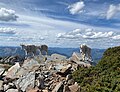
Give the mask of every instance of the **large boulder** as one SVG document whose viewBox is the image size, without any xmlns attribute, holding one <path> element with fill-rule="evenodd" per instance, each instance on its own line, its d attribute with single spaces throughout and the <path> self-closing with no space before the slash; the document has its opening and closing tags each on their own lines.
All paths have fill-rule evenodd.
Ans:
<svg viewBox="0 0 120 92">
<path fill-rule="evenodd" d="M 69 59 L 72 61 L 84 61 L 82 59 L 82 55 L 80 53 L 74 52 L 73 51 L 72 57 Z"/>
<path fill-rule="evenodd" d="M 20 68 L 20 67 L 19 63 L 17 63 L 14 65 L 10 68 L 9 68 L 7 73 L 6 78 L 10 78 L 13 79 L 17 78 L 17 75 L 16 74 Z"/>
<path fill-rule="evenodd" d="M 40 65 L 36 60 L 32 59 L 28 59 L 26 60 L 25 60 L 23 64 L 16 74 L 18 77 L 25 75 L 25 74 L 33 71 L 38 70 L 38 69 Z"/>
<path fill-rule="evenodd" d="M 58 54 L 53 54 L 51 55 L 52 59 L 57 60 L 55 59 L 62 60 L 66 60 L 68 58 L 66 56 Z"/>
<path fill-rule="evenodd" d="M 33 70 L 37 70 L 39 68 L 40 64 L 38 63 L 39 62 L 33 59 L 28 59 L 26 60 L 25 60 L 22 66 L 24 69 L 31 70 L 32 71 Z"/>
</svg>

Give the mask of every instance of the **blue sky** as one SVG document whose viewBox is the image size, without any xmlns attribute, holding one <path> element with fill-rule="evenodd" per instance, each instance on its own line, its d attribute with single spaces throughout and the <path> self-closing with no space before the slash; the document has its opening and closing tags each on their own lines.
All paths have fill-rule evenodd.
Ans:
<svg viewBox="0 0 120 92">
<path fill-rule="evenodd" d="M 43 44 L 48 44 L 48 46 L 55 47 L 79 47 L 81 43 L 82 44 L 86 44 L 93 48 L 106 48 L 120 45 L 120 1 L 118 0 L 0 0 L 0 45 L 3 46 L 17 46 L 22 43 L 27 44 L 34 44 L 38 45 Z"/>
</svg>

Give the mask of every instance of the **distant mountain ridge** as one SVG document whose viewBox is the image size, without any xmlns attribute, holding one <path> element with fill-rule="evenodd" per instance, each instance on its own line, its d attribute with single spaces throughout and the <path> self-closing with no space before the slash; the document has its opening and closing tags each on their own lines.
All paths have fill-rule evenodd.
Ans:
<svg viewBox="0 0 120 92">
<path fill-rule="evenodd" d="M 22 47 L 0 47 L 0 57 L 12 56 L 13 55 L 19 55 L 23 57 L 24 57 L 25 53 L 24 52 L 21 48 Z M 72 54 L 74 52 L 79 52 L 79 48 L 63 48 L 53 47 L 49 47 L 48 54 L 49 55 L 54 54 L 52 53 L 56 53 L 64 55 L 68 57 L 69 58 Z M 105 49 L 92 49 L 92 57 L 94 62 L 95 62 L 99 61 L 102 57 L 103 53 L 104 53 Z"/>
</svg>

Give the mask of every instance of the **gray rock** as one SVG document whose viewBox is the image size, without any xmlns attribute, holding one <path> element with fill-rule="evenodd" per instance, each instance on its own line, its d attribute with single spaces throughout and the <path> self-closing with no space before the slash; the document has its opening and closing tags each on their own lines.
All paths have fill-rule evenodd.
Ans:
<svg viewBox="0 0 120 92">
<path fill-rule="evenodd" d="M 18 89 L 9 89 L 5 92 L 18 92 Z"/>
<path fill-rule="evenodd" d="M 13 79 L 17 78 L 17 75 L 16 74 L 20 68 L 20 67 L 19 63 L 17 63 L 10 68 L 8 70 L 6 77 L 9 78 Z"/>
<path fill-rule="evenodd" d="M 70 86 L 69 87 L 70 91 L 73 92 L 80 92 L 80 87 L 77 83 L 76 81 L 75 84 Z"/>
<path fill-rule="evenodd" d="M 38 88 L 42 88 L 43 90 L 44 86 L 44 77 L 40 75 L 39 76 L 36 80 L 36 85 Z"/>
<path fill-rule="evenodd" d="M 16 88 L 15 84 L 13 83 L 8 83 L 10 89 L 11 88 Z"/>
<path fill-rule="evenodd" d="M 4 68 L 0 67 L 0 76 L 2 76 L 4 74 L 5 70 Z"/>
<path fill-rule="evenodd" d="M 72 79 L 71 79 L 70 80 L 69 79 L 67 83 L 68 85 L 72 85 L 76 82 Z"/>
<path fill-rule="evenodd" d="M 60 71 L 61 72 L 57 72 L 57 74 L 65 76 L 69 74 L 70 72 L 70 68 L 71 70 L 72 66 L 73 65 L 69 64 L 68 65 L 63 67 Z"/>
<path fill-rule="evenodd" d="M 39 62 L 33 59 L 27 59 L 29 60 L 25 60 L 22 66 L 24 68 L 28 70 L 32 70 L 30 71 L 34 70 L 37 70 L 39 68 L 40 64 L 38 63 Z"/>
<path fill-rule="evenodd" d="M 40 65 L 36 60 L 32 59 L 28 59 L 26 60 L 25 60 L 23 64 L 16 74 L 18 78 L 21 76 L 23 76 L 28 73 L 34 71 L 38 69 Z"/>
<path fill-rule="evenodd" d="M 4 81 L 0 80 L 0 91 L 4 90 L 3 89 L 3 82 Z"/>
<path fill-rule="evenodd" d="M 72 57 L 69 59 L 72 61 L 84 61 L 82 59 L 82 55 L 80 53 L 74 52 L 73 51 Z"/>
<path fill-rule="evenodd" d="M 58 83 L 52 91 L 53 92 L 59 92 L 60 89 L 63 84 L 62 80 L 61 82 Z"/>
<path fill-rule="evenodd" d="M 72 77 L 71 73 L 70 75 L 69 73 L 66 77 L 66 81 L 70 80 Z"/>
<path fill-rule="evenodd" d="M 31 72 L 29 73 L 24 76 L 19 78 L 15 83 L 16 87 L 18 87 L 18 89 L 22 89 L 20 90 L 25 91 L 30 88 L 32 89 L 33 88 L 35 84 L 34 85 L 35 79 L 35 73 L 33 72 Z"/>
<path fill-rule="evenodd" d="M 4 87 L 4 91 L 6 92 L 9 88 L 10 86 L 6 84 L 4 84 L 3 87 Z"/>
<path fill-rule="evenodd" d="M 64 87 L 63 92 L 71 92 L 68 86 L 66 85 L 64 85 Z"/>
<path fill-rule="evenodd" d="M 67 58 L 68 57 L 58 54 L 52 54 L 51 57 L 52 59 L 57 60 L 55 59 L 62 60 L 66 60 Z"/>
<path fill-rule="evenodd" d="M 54 60 L 53 59 L 51 56 L 46 56 L 46 62 L 50 62 Z"/>
</svg>

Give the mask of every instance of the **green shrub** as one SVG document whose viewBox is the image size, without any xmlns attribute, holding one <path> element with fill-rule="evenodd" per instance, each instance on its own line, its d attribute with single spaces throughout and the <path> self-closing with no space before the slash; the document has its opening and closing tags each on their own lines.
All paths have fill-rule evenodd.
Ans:
<svg viewBox="0 0 120 92">
<path fill-rule="evenodd" d="M 85 68 L 80 68 L 72 74 L 74 79 L 78 82 L 81 87 L 81 92 L 120 92 L 120 45 L 119 47 L 115 47 L 107 49 L 104 53 L 102 58 L 99 62 L 95 67 L 90 67 L 89 69 Z"/>
</svg>

